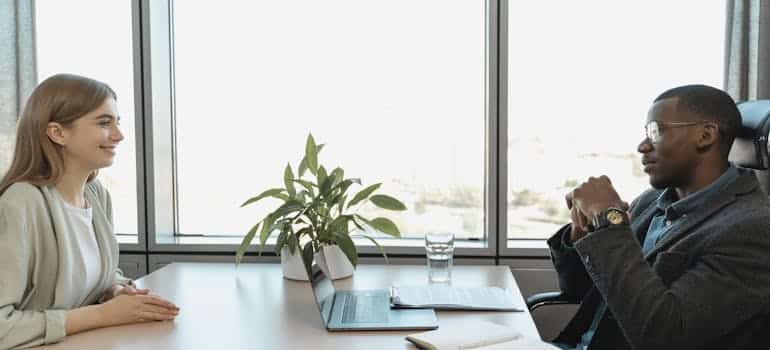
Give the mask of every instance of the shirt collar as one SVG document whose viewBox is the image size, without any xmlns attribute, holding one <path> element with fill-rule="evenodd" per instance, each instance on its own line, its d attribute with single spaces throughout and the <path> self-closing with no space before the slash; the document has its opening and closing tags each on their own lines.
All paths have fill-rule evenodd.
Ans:
<svg viewBox="0 0 770 350">
<path fill-rule="evenodd" d="M 675 189 L 671 187 L 665 189 L 658 198 L 656 205 L 659 210 L 664 212 L 667 218 L 672 220 L 689 213 L 708 201 L 710 197 L 717 193 L 720 189 L 736 180 L 739 176 L 739 171 L 731 162 L 727 169 L 720 177 L 704 188 L 681 199 L 679 199 Z"/>
</svg>

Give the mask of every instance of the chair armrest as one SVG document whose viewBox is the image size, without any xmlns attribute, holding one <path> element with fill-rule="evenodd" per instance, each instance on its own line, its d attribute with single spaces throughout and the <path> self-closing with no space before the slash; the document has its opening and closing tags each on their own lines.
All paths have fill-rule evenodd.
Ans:
<svg viewBox="0 0 770 350">
<path fill-rule="evenodd" d="M 547 292 L 537 293 L 532 295 L 527 298 L 526 303 L 529 310 L 532 311 L 542 306 L 550 305 L 573 304 L 578 304 L 579 302 L 568 297 L 567 295 L 560 291 L 555 291 L 551 292 Z"/>
</svg>

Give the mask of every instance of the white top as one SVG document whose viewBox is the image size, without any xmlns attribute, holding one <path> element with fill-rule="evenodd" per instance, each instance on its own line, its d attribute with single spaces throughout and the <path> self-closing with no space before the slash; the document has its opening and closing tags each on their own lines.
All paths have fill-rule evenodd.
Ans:
<svg viewBox="0 0 770 350">
<path fill-rule="evenodd" d="M 93 224 L 93 209 L 86 200 L 86 208 L 79 208 L 71 205 L 65 201 L 62 201 L 67 212 L 70 216 L 72 220 L 71 224 L 74 229 L 72 233 L 81 251 L 82 265 L 85 269 L 85 280 L 84 293 L 80 296 L 74 296 L 82 299 L 76 301 L 76 303 L 82 303 L 89 293 L 93 291 L 99 281 L 102 270 L 101 258 Z"/>
</svg>

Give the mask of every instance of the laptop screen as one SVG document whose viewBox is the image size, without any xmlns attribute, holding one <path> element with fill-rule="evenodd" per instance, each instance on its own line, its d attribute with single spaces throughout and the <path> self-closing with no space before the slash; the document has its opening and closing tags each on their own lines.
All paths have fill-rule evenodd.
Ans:
<svg viewBox="0 0 770 350">
<path fill-rule="evenodd" d="M 311 269 L 312 271 L 311 283 L 313 291 L 324 325 L 327 325 L 330 318 L 333 302 L 335 290 L 331 280 L 322 271 L 317 264 L 313 264 Z"/>
</svg>

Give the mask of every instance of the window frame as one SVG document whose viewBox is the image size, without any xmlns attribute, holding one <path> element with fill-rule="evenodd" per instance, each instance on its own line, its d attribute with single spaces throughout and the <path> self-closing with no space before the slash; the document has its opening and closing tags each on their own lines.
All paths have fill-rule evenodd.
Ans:
<svg viewBox="0 0 770 350">
<path fill-rule="evenodd" d="M 139 41 L 141 64 L 134 65 L 142 71 L 137 76 L 137 86 L 142 88 L 137 94 L 142 97 L 142 112 L 137 114 L 137 125 L 143 126 L 141 135 L 137 131 L 137 137 L 144 140 L 141 163 L 138 167 L 144 181 L 138 190 L 146 211 L 140 214 L 140 225 L 146 229 L 146 250 L 150 253 L 182 252 L 211 253 L 235 252 L 242 237 L 178 235 L 178 223 L 175 143 L 173 39 L 173 0 L 134 0 L 141 36 Z M 504 237 L 499 230 L 499 196 L 498 181 L 500 172 L 505 173 L 499 162 L 500 136 L 507 132 L 499 128 L 498 90 L 500 85 L 498 70 L 499 17 L 498 10 L 499 0 L 485 0 L 485 121 L 485 198 L 484 241 L 461 240 L 456 242 L 455 256 L 498 258 L 498 237 Z M 384 238 L 378 240 L 391 256 L 421 256 L 425 254 L 421 239 L 390 239 Z M 378 248 L 365 240 L 356 245 L 363 256 L 379 256 Z M 268 255 L 272 255 L 274 245 L 270 241 L 263 251 Z M 247 252 L 258 252 L 258 244 L 252 244 Z"/>
<path fill-rule="evenodd" d="M 121 251 L 144 251 L 151 254 L 177 253 L 234 254 L 240 242 L 241 237 L 178 235 L 178 225 L 175 141 L 175 125 L 173 45 L 173 0 L 132 0 L 133 15 L 137 141 L 137 158 L 139 223 L 138 243 L 120 243 Z M 457 241 L 455 255 L 461 258 L 507 259 L 548 257 L 550 252 L 544 239 L 509 239 L 507 230 L 508 152 L 508 53 L 508 0 L 485 0 L 485 97 L 484 116 L 485 146 L 484 241 Z M 420 239 L 386 239 L 380 239 L 390 256 L 407 258 L 425 255 Z M 360 254 L 373 258 L 379 255 L 378 249 L 366 241 L 358 245 Z M 273 243 L 264 248 L 265 255 L 273 255 Z M 252 244 L 247 252 L 254 253 L 259 250 L 258 244 Z"/>
</svg>

